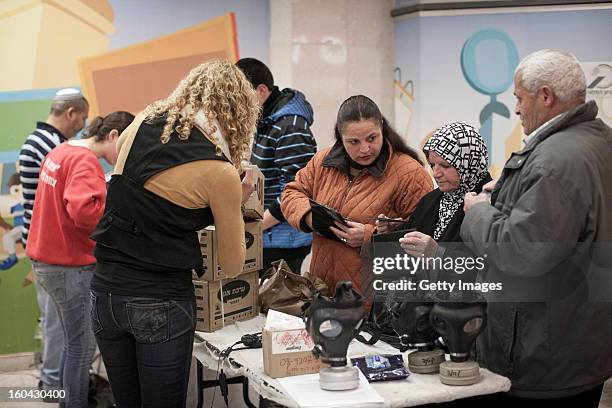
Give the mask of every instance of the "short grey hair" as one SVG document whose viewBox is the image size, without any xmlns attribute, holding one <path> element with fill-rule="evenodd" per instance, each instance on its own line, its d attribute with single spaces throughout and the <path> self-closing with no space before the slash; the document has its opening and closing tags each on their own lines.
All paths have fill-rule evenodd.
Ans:
<svg viewBox="0 0 612 408">
<path fill-rule="evenodd" d="M 578 102 L 583 103 L 586 96 L 586 78 L 578 60 L 574 55 L 564 50 L 556 49 L 543 49 L 530 54 L 522 60 L 515 70 L 515 74 L 519 73 L 522 81 L 522 85 L 530 94 L 534 94 L 543 86 L 548 86 L 559 100 L 563 102 Z"/>
</svg>

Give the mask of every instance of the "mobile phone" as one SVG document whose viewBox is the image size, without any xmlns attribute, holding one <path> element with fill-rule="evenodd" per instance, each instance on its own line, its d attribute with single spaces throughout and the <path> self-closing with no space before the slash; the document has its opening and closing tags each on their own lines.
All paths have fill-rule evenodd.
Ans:
<svg viewBox="0 0 612 408">
<path fill-rule="evenodd" d="M 382 222 L 393 223 L 405 223 L 406 221 L 406 220 L 399 218 L 377 217 L 379 218 L 376 218 L 376 221 Z"/>
<path fill-rule="evenodd" d="M 387 233 L 380 234 L 376 234 L 372 235 L 372 239 L 374 243 L 385 242 L 391 242 L 398 243 L 399 239 L 404 237 L 406 233 L 417 231 L 417 228 L 411 228 L 409 229 L 399 230 Z"/>
</svg>

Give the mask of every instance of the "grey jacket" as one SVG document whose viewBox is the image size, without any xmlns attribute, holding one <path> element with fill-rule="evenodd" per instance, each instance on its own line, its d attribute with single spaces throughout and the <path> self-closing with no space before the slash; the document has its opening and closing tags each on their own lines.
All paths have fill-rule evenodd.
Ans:
<svg viewBox="0 0 612 408">
<path fill-rule="evenodd" d="M 503 282 L 503 291 L 487 293 L 488 307 L 488 325 L 477 341 L 477 356 L 483 366 L 512 379 L 512 395 L 530 398 L 553 398 L 573 395 L 597 386 L 612 376 L 612 129 L 596 118 L 597 105 L 588 101 L 556 118 L 531 138 L 523 150 L 513 154 L 507 162 L 492 196 L 492 204 L 480 203 L 473 206 L 464 219 L 460 236 L 476 254 L 488 256 L 489 268 L 481 280 L 489 282 Z"/>
</svg>

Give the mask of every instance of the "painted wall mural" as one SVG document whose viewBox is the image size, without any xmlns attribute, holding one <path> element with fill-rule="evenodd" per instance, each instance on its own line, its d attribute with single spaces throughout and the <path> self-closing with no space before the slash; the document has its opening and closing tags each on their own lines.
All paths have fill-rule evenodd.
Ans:
<svg viewBox="0 0 612 408">
<path fill-rule="evenodd" d="M 490 101 L 481 109 L 479 116 L 480 127 L 479 131 L 487 146 L 489 154 L 489 161 L 492 161 L 493 141 L 493 130 L 492 126 L 494 114 L 509 119 L 510 111 L 506 105 L 496 100 L 496 96 L 506 91 L 513 83 L 515 69 L 519 61 L 515 44 L 504 32 L 493 29 L 486 29 L 477 32 L 470 37 L 464 44 L 461 51 L 461 67 L 464 78 L 474 90 L 490 97 Z"/>
<path fill-rule="evenodd" d="M 583 62 L 582 66 L 586 76 L 587 86 L 587 98 L 595 100 L 599 107 L 599 116 L 609 124 L 612 124 L 612 55 L 608 55 L 607 62 Z"/>
<path fill-rule="evenodd" d="M 596 100 L 600 108 L 599 117 L 612 125 L 612 43 L 607 39 L 612 38 L 612 9 L 591 11 L 517 12 L 505 14 L 484 14 L 445 16 L 426 16 L 396 20 L 395 25 L 396 58 L 395 95 L 395 124 L 398 130 L 414 147 L 421 147 L 438 127 L 451 121 L 466 121 L 479 129 L 488 146 L 492 173 L 497 177 L 511 152 L 521 149 L 524 136 L 518 118 L 514 113 L 515 102 L 513 80 L 515 68 L 523 57 L 534 51 L 544 48 L 564 48 L 575 54 L 582 64 L 587 78 L 587 98 Z M 418 89 L 417 97 L 410 99 L 410 110 L 406 106 L 406 98 L 400 90 L 409 78 L 411 89 Z"/>
<path fill-rule="evenodd" d="M 63 87 L 81 88 L 90 103 L 89 117 L 106 114 L 119 109 L 137 112 L 153 101 L 166 96 L 190 69 L 203 61 L 214 58 L 238 59 L 240 45 L 246 54 L 267 61 L 269 36 L 269 6 L 267 0 L 244 2 L 229 0 L 221 4 L 213 0 L 182 0 L 180 9 L 167 2 L 100 0 L 58 1 L 11 0 L 0 3 L 0 59 L 10 62 L 0 65 L 0 216 L 10 217 L 11 201 L 7 179 L 18 170 L 18 152 L 25 138 L 33 129 L 37 120 L 46 120 L 53 95 Z M 245 41 L 238 43 L 239 30 L 246 32 Z"/>
<path fill-rule="evenodd" d="M 194 67 L 205 61 L 215 59 L 226 59 L 235 62 L 239 57 L 234 13 L 229 13 L 212 20 L 160 37 L 116 50 L 85 58 L 78 61 L 81 84 L 84 92 L 90 102 L 90 116 L 105 115 L 116 110 L 140 111 L 153 101 L 167 96 L 175 88 L 177 83 Z"/>
<path fill-rule="evenodd" d="M 414 109 L 415 98 L 414 83 L 413 81 L 409 79 L 405 81 L 402 80 L 402 75 L 400 67 L 396 67 L 394 71 L 395 75 L 394 83 L 395 111 L 395 123 L 396 129 L 400 134 L 405 135 L 409 133 L 410 128 L 410 124 Z"/>
<path fill-rule="evenodd" d="M 270 21 L 269 0 L 180 0 L 180 8 L 173 2 L 158 0 L 0 0 L 0 136 L 0 215 L 13 226 L 14 209 L 20 198 L 8 185 L 9 178 L 18 171 L 18 157 L 21 146 L 38 121 L 46 121 L 53 96 L 59 89 L 67 87 L 80 88 L 90 102 L 89 118 L 124 109 L 136 113 L 155 100 L 167 96 L 185 74 L 193 67 L 211 58 L 224 58 L 234 61 L 242 54 L 268 62 Z M 36 324 L 37 309 L 34 292 L 30 286 L 22 291 L 21 284 L 31 267 L 19 242 L 17 246 L 18 262 L 6 271 L 0 271 L 0 348 L 0 354 L 34 350 L 36 346 L 33 335 Z M 0 246 L 0 270 L 7 255 L 4 245 Z M 0 228 L 0 244 L 5 233 L 8 229 Z"/>
</svg>

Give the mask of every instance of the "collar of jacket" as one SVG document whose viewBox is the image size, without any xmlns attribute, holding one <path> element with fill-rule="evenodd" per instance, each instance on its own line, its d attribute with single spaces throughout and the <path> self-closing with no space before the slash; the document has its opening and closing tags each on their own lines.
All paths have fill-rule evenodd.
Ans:
<svg viewBox="0 0 612 408">
<path fill-rule="evenodd" d="M 331 167 L 336 168 L 344 174 L 348 176 L 350 174 L 349 161 L 349 157 L 341 141 L 336 141 L 336 142 L 324 159 L 322 163 L 322 167 Z M 393 151 L 392 147 L 385 141 L 382 149 L 375 161 L 365 168 L 371 175 L 378 178 L 383 175 Z"/>
<path fill-rule="evenodd" d="M 598 112 L 598 107 L 594 101 L 589 101 L 574 108 L 562 114 L 543 128 L 535 135 L 531 138 L 520 153 L 530 152 L 538 144 L 553 134 L 567 127 L 583 122 L 595 119 Z"/>
<path fill-rule="evenodd" d="M 558 116 L 531 138 L 523 149 L 517 152 L 512 153 L 511 156 L 504 165 L 504 169 L 491 194 L 491 204 L 495 204 L 500 190 L 507 176 L 508 172 L 521 168 L 535 147 L 550 136 L 561 130 L 576 124 L 595 119 L 598 111 L 598 108 L 594 101 L 590 101 L 574 108 Z"/>
<path fill-rule="evenodd" d="M 284 95 L 281 92 L 277 86 L 274 86 L 272 91 L 264 103 L 262 107 L 262 111 L 261 115 L 262 119 L 266 119 L 274 112 L 278 109 L 279 102 L 281 101 L 281 97 L 285 96 L 286 102 L 285 100 L 283 104 L 289 101 L 290 97 L 288 98 Z"/>
</svg>

